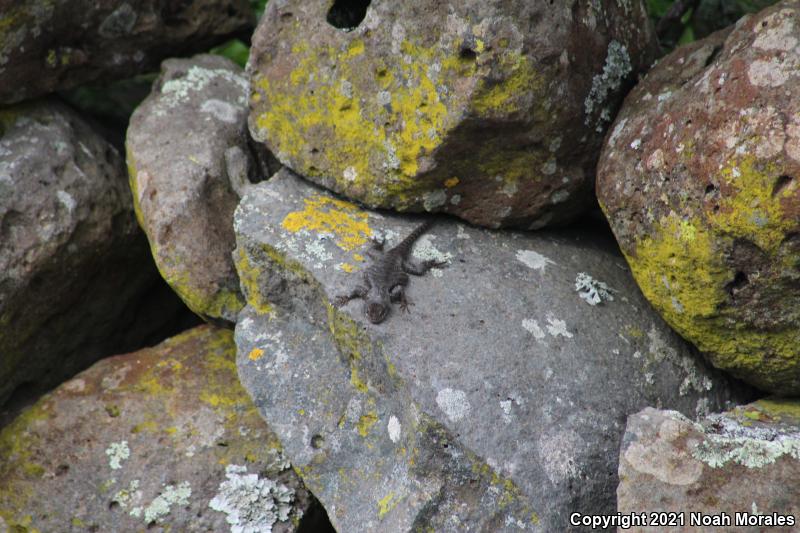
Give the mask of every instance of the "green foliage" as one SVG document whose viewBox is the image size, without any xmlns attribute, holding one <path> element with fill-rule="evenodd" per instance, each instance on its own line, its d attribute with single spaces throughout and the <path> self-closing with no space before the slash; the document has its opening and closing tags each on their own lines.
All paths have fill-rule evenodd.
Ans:
<svg viewBox="0 0 800 533">
<path fill-rule="evenodd" d="M 210 50 L 210 53 L 220 55 L 232 60 L 240 66 L 244 67 L 247 61 L 249 54 L 249 47 L 240 40 L 238 39 L 232 39 L 226 43 Z"/>
<path fill-rule="evenodd" d="M 251 5 L 256 14 L 257 19 L 260 19 L 265 9 L 268 0 L 250 0 Z"/>
<path fill-rule="evenodd" d="M 699 0 L 695 8 L 688 10 L 681 19 L 681 27 L 673 29 L 665 35 L 659 35 L 664 52 L 668 52 L 677 45 L 682 45 L 703 38 L 712 33 L 734 24 L 738 19 L 747 14 L 757 12 L 775 3 L 778 0 Z M 676 0 L 646 0 L 646 6 L 651 19 L 655 25 L 667 12 Z"/>
</svg>

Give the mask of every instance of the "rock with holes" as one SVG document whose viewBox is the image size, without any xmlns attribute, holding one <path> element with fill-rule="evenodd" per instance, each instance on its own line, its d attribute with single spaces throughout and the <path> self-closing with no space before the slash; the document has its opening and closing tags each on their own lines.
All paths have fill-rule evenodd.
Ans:
<svg viewBox="0 0 800 533">
<path fill-rule="evenodd" d="M 652 62 L 657 45 L 641 0 L 582 2 L 509 2 L 501 0 L 456 2 L 423 1 L 319 2 L 297 0 L 270 2 L 254 36 L 249 65 L 252 86 L 250 124 L 252 135 L 267 145 L 281 162 L 309 179 L 368 206 L 418 212 L 448 212 L 477 225 L 535 228 L 569 219 L 584 209 L 590 198 L 602 136 L 630 79 Z"/>
<path fill-rule="evenodd" d="M 737 531 L 754 533 L 766 531 L 797 531 L 800 515 L 800 402 L 789 400 L 767 399 L 720 414 L 714 414 L 695 424 L 677 412 L 649 408 L 629 417 L 621 448 L 619 465 L 618 510 L 623 515 L 661 513 L 670 521 L 627 529 L 638 532 Z"/>
<path fill-rule="evenodd" d="M 248 303 L 237 324 L 238 369 L 243 382 L 309 488 L 320 499 L 338 531 L 537 531 L 568 531 L 570 512 L 613 513 L 617 453 L 625 417 L 647 405 L 664 405 L 692 415 L 721 407 L 732 394 L 731 381 L 710 370 L 652 310 L 640 294 L 609 234 L 589 229 L 530 234 L 492 232 L 443 219 L 417 241 L 411 259 L 446 261 L 448 265 L 411 280 L 407 293 L 413 304 L 405 314 L 396 306 L 382 324 L 368 322 L 358 299 L 338 309 L 330 303 L 360 282 L 371 239 L 385 236 L 390 247 L 412 230 L 419 221 L 364 210 L 336 198 L 283 169 L 270 180 L 254 186 L 236 210 L 237 266 Z"/>
<path fill-rule="evenodd" d="M 154 527 L 160 531 L 231 531 L 287 532 L 296 531 L 305 521 L 325 522 L 324 515 L 283 456 L 279 442 L 239 384 L 235 364 L 235 348 L 231 332 L 202 325 L 152 348 L 104 359 L 39 400 L 0 433 L 0 530 L 29 531 L 141 531 Z M 310 529 L 324 533 L 330 528 Z"/>
<path fill-rule="evenodd" d="M 0 78 L 7 81 L 0 88 L 0 103 L 7 104 L 93 81 L 110 81 L 155 69 L 163 58 L 205 50 L 236 35 L 250 31 L 256 19 L 248 0 L 199 0 L 188 2 L 146 0 L 133 2 L 114 0 L 26 0 L 5 3 L 0 16 Z"/>
<path fill-rule="evenodd" d="M 800 227 L 800 106 L 800 5 L 789 1 L 742 19 L 735 28 L 680 48 L 659 63 L 627 99 L 608 138 L 598 169 L 597 195 L 644 295 L 675 329 L 709 356 L 713 363 L 766 390 L 794 394 L 800 393 Z"/>
<path fill-rule="evenodd" d="M 121 155 L 73 111 L 59 103 L 44 100 L 0 109 L 0 405 L 17 389 L 32 392 L 47 390 L 94 362 L 97 358 L 147 343 L 185 307 L 163 287 L 148 252 L 146 240 L 137 226 Z"/>
<path fill-rule="evenodd" d="M 140 223 L 147 235 L 159 270 L 170 285 L 192 310 L 209 320 L 232 324 L 243 303 L 231 255 L 234 245 L 232 218 L 240 194 L 252 180 L 261 179 L 268 173 L 265 151 L 256 145 L 252 151 L 247 130 L 247 81 L 241 68 L 221 56 L 202 55 L 189 59 L 171 59 L 163 63 L 161 76 L 154 84 L 152 93 L 137 109 L 131 119 L 126 144 L 130 182 Z"/>
</svg>

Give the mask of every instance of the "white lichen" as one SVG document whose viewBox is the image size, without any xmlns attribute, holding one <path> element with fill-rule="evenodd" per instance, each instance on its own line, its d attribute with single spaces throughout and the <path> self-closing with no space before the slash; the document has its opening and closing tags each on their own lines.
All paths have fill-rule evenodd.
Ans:
<svg viewBox="0 0 800 533">
<path fill-rule="evenodd" d="M 226 467 L 226 480 L 220 484 L 219 491 L 209 503 L 209 508 L 226 514 L 226 521 L 231 527 L 231 533 L 268 533 L 272 531 L 272 526 L 278 521 L 287 521 L 291 512 L 295 493 L 293 489 L 268 478 L 261 478 L 256 474 L 248 474 L 246 466 L 232 465 Z"/>
<path fill-rule="evenodd" d="M 594 279 L 588 274 L 584 272 L 577 273 L 575 284 L 575 289 L 578 293 L 580 297 L 590 305 L 595 306 L 606 301 L 613 301 L 614 298 L 612 293 L 616 291 L 603 282 Z"/>
<path fill-rule="evenodd" d="M 548 264 L 556 264 L 555 262 L 533 250 L 518 250 L 516 254 L 516 259 L 524 264 L 531 269 L 538 270 L 544 273 L 545 269 Z"/>
<path fill-rule="evenodd" d="M 465 392 L 457 389 L 446 388 L 441 390 L 437 394 L 436 401 L 438 406 L 445 414 L 451 422 L 456 422 L 462 419 L 468 414 L 471 409 L 467 396 Z"/>
<path fill-rule="evenodd" d="M 550 334 L 555 337 L 560 336 L 567 338 L 572 338 L 573 336 L 567 329 L 565 321 L 552 317 L 547 317 L 548 324 L 545 326 Z"/>
<path fill-rule="evenodd" d="M 387 429 L 390 439 L 393 443 L 397 443 L 399 441 L 401 434 L 401 424 L 396 416 L 392 415 L 389 419 L 387 426 Z"/>
<path fill-rule="evenodd" d="M 192 491 L 189 482 L 183 482 L 176 486 L 170 485 L 165 486 L 162 492 L 149 505 L 144 508 L 138 507 L 132 509 L 129 514 L 135 517 L 142 517 L 145 524 L 150 524 L 158 521 L 169 514 L 173 505 L 184 506 L 188 505 Z"/>
<path fill-rule="evenodd" d="M 544 339 L 546 335 L 535 319 L 522 319 L 522 327 L 531 334 L 538 340 Z"/>
<path fill-rule="evenodd" d="M 127 441 L 124 440 L 118 443 L 111 443 L 105 451 L 106 454 L 109 458 L 109 467 L 114 470 L 121 468 L 121 463 L 130 457 L 130 450 Z"/>
</svg>

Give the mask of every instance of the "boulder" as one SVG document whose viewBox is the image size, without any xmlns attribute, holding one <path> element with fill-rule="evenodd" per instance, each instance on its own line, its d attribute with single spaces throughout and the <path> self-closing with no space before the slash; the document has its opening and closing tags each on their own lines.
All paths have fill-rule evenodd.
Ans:
<svg viewBox="0 0 800 533">
<path fill-rule="evenodd" d="M 164 278 L 191 309 L 206 319 L 232 325 L 243 303 L 231 255 L 234 245 L 232 218 L 240 193 L 251 179 L 255 180 L 270 171 L 260 165 L 262 150 L 251 151 L 247 129 L 247 81 L 241 68 L 221 56 L 202 55 L 189 59 L 173 59 L 163 62 L 161 77 L 154 83 L 152 92 L 133 114 L 127 134 L 126 146 L 130 183 L 140 224 L 147 234 L 156 263 Z"/>
<path fill-rule="evenodd" d="M 141 531 L 155 527 L 162 531 L 228 531 L 291 532 L 317 517 L 324 526 L 324 514 L 285 459 L 276 436 L 264 422 L 237 380 L 232 332 L 203 325 L 148 349 L 104 359 L 46 395 L 0 433 L 0 530 L 49 531 Z"/>
<path fill-rule="evenodd" d="M 148 343 L 186 308 L 175 298 L 164 291 L 147 249 L 147 243 L 136 222 L 121 155 L 68 107 L 53 101 L 40 101 L 4 108 L 0 113 L 0 405 L 16 390 L 30 393 L 49 389 L 104 356 Z"/>
<path fill-rule="evenodd" d="M 193 53 L 205 50 L 253 27 L 256 20 L 248 0 L 197 0 L 190 2 L 165 2 L 153 0 L 130 2 L 115 0 L 26 0 L 6 3 L 0 20 L 0 78 L 13 81 L 0 85 L 0 103 L 9 104 L 92 81 L 120 79 L 155 69 L 164 57 Z"/>
<path fill-rule="evenodd" d="M 597 196 L 643 293 L 668 323 L 709 357 L 714 364 L 767 391 L 800 394 L 800 268 L 800 190 L 797 179 L 800 174 L 800 40 L 800 5 L 788 1 L 743 19 L 733 28 L 682 47 L 661 61 L 629 95 L 607 139 L 598 168 Z"/>
<path fill-rule="evenodd" d="M 650 308 L 637 289 L 609 234 L 600 227 L 535 233 L 493 232 L 442 219 L 416 242 L 413 258 L 446 261 L 448 265 L 412 279 L 407 294 L 414 304 L 406 315 L 396 307 L 382 324 L 366 320 L 359 300 L 338 308 L 330 304 L 360 281 L 371 239 L 385 237 L 389 247 L 410 232 L 419 221 L 364 210 L 329 194 L 284 169 L 267 181 L 253 186 L 235 214 L 237 268 L 248 303 L 235 327 L 240 378 L 262 414 L 284 444 L 286 455 L 324 506 L 338 531 L 406 531 L 429 528 L 436 531 L 568 531 L 570 512 L 614 512 L 618 448 L 626 416 L 648 405 L 665 405 L 691 415 L 721 408 L 737 390 L 726 378 L 714 372 Z"/>
<path fill-rule="evenodd" d="M 283 164 L 313 181 L 373 208 L 451 213 L 476 225 L 536 228 L 572 218 L 588 205 L 603 134 L 631 80 L 656 57 L 657 44 L 642 1 L 561 2 L 554 6 L 545 2 L 470 1 L 453 3 L 433 1 L 318 2 L 295 0 L 270 2 L 255 33 L 248 66 L 251 79 L 250 128 L 254 138 L 265 143 Z"/>
<path fill-rule="evenodd" d="M 731 531 L 751 532 L 772 531 L 797 531 L 800 512 L 800 406 L 796 400 L 767 399 L 720 414 L 711 415 L 696 424 L 677 412 L 648 408 L 629 417 L 620 453 L 618 500 L 618 511 L 624 515 L 634 513 L 667 518 L 662 524 L 652 522 L 627 530 L 636 532 Z"/>
</svg>

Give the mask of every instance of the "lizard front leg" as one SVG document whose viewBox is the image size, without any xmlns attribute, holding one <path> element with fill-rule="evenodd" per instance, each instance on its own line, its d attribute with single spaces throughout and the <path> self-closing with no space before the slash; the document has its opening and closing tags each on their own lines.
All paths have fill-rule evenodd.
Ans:
<svg viewBox="0 0 800 533">
<path fill-rule="evenodd" d="M 341 295 L 336 297 L 333 305 L 338 308 L 343 306 L 353 299 L 357 299 L 359 298 L 363 299 L 367 296 L 368 288 L 361 285 L 357 285 L 348 295 Z"/>
<path fill-rule="evenodd" d="M 429 270 L 432 268 L 442 268 L 448 265 L 446 261 L 439 261 L 431 259 L 423 261 L 403 260 L 402 267 L 403 271 L 409 274 L 420 276 L 424 275 Z"/>
<path fill-rule="evenodd" d="M 401 284 L 393 286 L 390 292 L 390 298 L 393 303 L 400 303 L 400 309 L 405 312 L 410 313 L 409 306 L 414 305 L 405 292 L 405 286 Z"/>
</svg>

